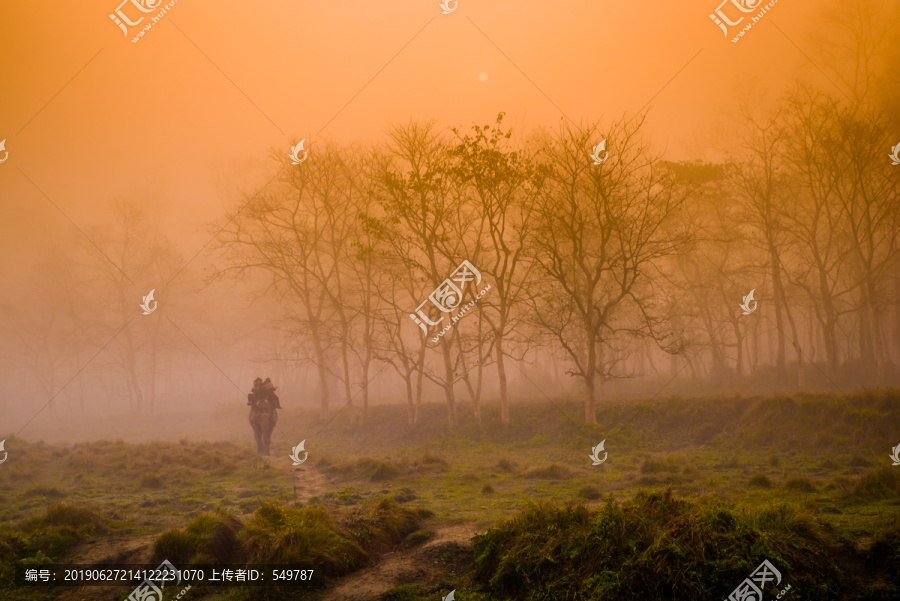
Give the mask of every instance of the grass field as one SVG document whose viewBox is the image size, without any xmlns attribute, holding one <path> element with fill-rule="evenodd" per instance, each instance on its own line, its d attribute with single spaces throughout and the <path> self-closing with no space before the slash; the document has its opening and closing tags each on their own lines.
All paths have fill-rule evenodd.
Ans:
<svg viewBox="0 0 900 601">
<path fill-rule="evenodd" d="M 55 589 L 40 593 L 7 585 L 14 566 L 97 561 L 203 563 L 311 563 L 328 575 L 326 586 L 314 589 L 193 588 L 181 599 L 439 599 L 455 588 L 457 599 L 723 599 L 765 558 L 776 563 L 792 587 L 786 599 L 900 599 L 900 466 L 892 466 L 888 454 L 900 441 L 900 391 L 879 391 L 848 396 L 804 395 L 756 398 L 657 399 L 654 403 L 626 402 L 605 405 L 597 425 L 581 424 L 578 403 L 515 405 L 512 426 L 502 428 L 496 408 L 487 406 L 481 427 L 465 419 L 457 432 L 446 431 L 443 406 L 425 406 L 416 428 L 406 426 L 404 406 L 374 406 L 364 427 L 350 431 L 342 414 L 327 425 L 308 411 L 283 410 L 269 458 L 256 457 L 244 416 L 235 412 L 233 429 L 222 430 L 219 442 L 185 439 L 130 444 L 118 440 L 52 445 L 8 438 L 7 447 L 17 453 L 0 470 L 0 550 L 4 599 L 124 599 L 128 589 Z M 309 461 L 295 468 L 287 457 L 290 448 L 305 438 Z M 592 466 L 588 454 L 602 439 L 609 454 L 603 465 Z"/>
</svg>

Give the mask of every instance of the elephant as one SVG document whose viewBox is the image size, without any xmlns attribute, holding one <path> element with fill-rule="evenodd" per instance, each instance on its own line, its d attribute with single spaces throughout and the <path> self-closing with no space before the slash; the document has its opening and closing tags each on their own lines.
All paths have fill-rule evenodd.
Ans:
<svg viewBox="0 0 900 601">
<path fill-rule="evenodd" d="M 249 418 L 250 423 L 253 429 L 257 445 L 257 454 L 269 456 L 270 452 L 271 435 L 277 422 L 278 418 L 277 411 L 272 403 L 267 399 L 258 402 L 251 406 Z"/>
</svg>

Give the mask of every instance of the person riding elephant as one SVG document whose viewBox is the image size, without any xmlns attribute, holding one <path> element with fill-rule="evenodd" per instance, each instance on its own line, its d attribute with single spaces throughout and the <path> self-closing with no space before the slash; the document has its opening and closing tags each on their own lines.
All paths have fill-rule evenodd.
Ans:
<svg viewBox="0 0 900 601">
<path fill-rule="evenodd" d="M 263 398 L 267 399 L 276 409 L 281 409 L 279 397 L 275 393 L 276 388 L 269 378 L 266 378 L 262 385 L 263 393 Z"/>
<path fill-rule="evenodd" d="M 247 405 L 254 407 L 258 401 L 262 400 L 263 396 L 263 382 L 262 378 L 258 377 L 253 381 L 253 386 L 251 392 L 247 395 L 248 400 Z"/>
<path fill-rule="evenodd" d="M 278 420 L 277 409 L 281 408 L 278 397 L 274 393 L 275 387 L 268 378 L 264 381 L 257 377 L 251 392 L 248 396 L 248 403 L 251 407 L 249 418 L 257 445 L 257 452 L 262 455 L 269 455 L 271 440 L 271 435 Z"/>
</svg>

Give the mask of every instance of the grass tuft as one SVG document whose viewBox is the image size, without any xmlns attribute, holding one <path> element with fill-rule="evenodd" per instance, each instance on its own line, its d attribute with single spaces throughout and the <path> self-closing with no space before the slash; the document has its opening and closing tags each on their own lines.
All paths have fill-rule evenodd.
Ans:
<svg viewBox="0 0 900 601">
<path fill-rule="evenodd" d="M 564 465 L 553 463 L 546 466 L 531 468 L 524 473 L 524 477 L 531 479 L 563 480 L 572 477 L 572 473 L 570 469 Z"/>
<path fill-rule="evenodd" d="M 765 558 L 771 558 L 783 572 L 790 567 L 791 583 L 796 591 L 816 591 L 819 598 L 835 599 L 840 589 L 840 571 L 829 556 L 829 545 L 835 543 L 815 516 L 785 505 L 753 513 L 714 503 L 702 504 L 676 500 L 669 490 L 659 493 L 639 493 L 634 499 L 620 504 L 610 498 L 602 508 L 594 512 L 582 505 L 561 506 L 545 502 L 529 504 L 522 512 L 474 539 L 475 580 L 496 598 L 563 599 L 627 599 L 653 601 L 725 597 Z"/>
<path fill-rule="evenodd" d="M 773 484 L 771 480 L 767 476 L 763 474 L 756 474 L 749 479 L 749 485 L 760 488 L 771 488 Z"/>
<path fill-rule="evenodd" d="M 787 480 L 784 485 L 784 488 L 795 492 L 808 493 L 813 493 L 817 490 L 815 486 L 808 478 L 802 477 L 795 477 Z"/>
</svg>

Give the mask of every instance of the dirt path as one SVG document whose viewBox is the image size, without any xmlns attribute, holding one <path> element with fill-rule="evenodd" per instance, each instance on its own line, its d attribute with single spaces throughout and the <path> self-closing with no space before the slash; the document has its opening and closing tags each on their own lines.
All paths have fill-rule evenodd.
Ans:
<svg viewBox="0 0 900 601">
<path fill-rule="evenodd" d="M 444 525 L 437 529 L 433 538 L 423 545 L 407 550 L 399 550 L 383 557 L 375 564 L 347 576 L 335 587 L 326 593 L 320 601 L 357 601 L 377 599 L 383 594 L 400 585 L 430 580 L 442 574 L 430 552 L 443 545 L 452 544 L 468 546 L 471 538 L 478 532 L 474 524 Z"/>
<path fill-rule="evenodd" d="M 298 466 L 294 466 L 292 460 L 287 457 L 279 456 L 271 456 L 266 459 L 276 468 L 291 478 L 294 490 L 295 500 L 304 503 L 308 502 L 311 497 L 321 495 L 329 491 L 335 490 L 336 486 L 317 468 L 307 462 Z"/>
<path fill-rule="evenodd" d="M 107 563 L 114 564 L 149 564 L 153 544 L 156 534 L 135 538 L 114 540 L 110 539 L 100 539 L 81 550 L 75 558 L 66 561 L 66 563 L 84 565 Z M 58 601 L 107 601 L 113 598 L 119 593 L 134 588 L 125 586 L 121 587 L 103 587 L 68 587 L 57 597 Z"/>
</svg>

